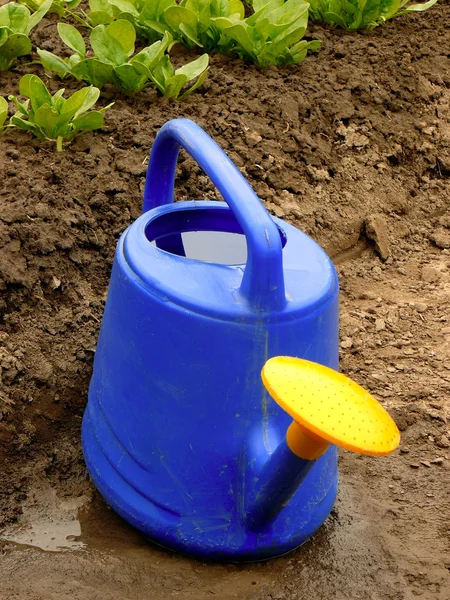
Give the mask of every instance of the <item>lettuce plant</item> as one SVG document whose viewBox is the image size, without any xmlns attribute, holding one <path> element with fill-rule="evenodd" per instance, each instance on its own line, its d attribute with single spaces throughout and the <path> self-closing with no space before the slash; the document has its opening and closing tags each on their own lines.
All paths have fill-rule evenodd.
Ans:
<svg viewBox="0 0 450 600">
<path fill-rule="evenodd" d="M 18 57 L 27 55 L 31 52 L 32 46 L 29 36 L 30 31 L 34 28 L 45 15 L 51 7 L 52 0 L 45 0 L 34 14 L 31 15 L 29 10 L 25 6 L 12 2 L 7 3 L 0 7 L 0 71 L 4 71 L 10 68 L 14 62 Z"/>
<path fill-rule="evenodd" d="M 253 0 L 252 5 L 254 14 L 245 19 L 245 6 L 241 0 L 90 0 L 91 13 L 86 14 L 92 25 L 100 23 L 107 24 L 119 18 L 128 20 L 134 24 L 139 36 L 152 40 L 169 31 L 173 38 L 181 42 L 188 47 L 198 46 L 210 51 L 225 53 L 234 53 L 249 61 L 265 66 L 270 65 L 297 64 L 303 60 L 307 51 L 317 49 L 321 44 L 317 41 L 308 42 L 302 39 L 305 33 L 308 19 L 308 3 L 304 0 Z"/>
<path fill-rule="evenodd" d="M 68 59 L 63 59 L 47 51 L 37 49 L 43 67 L 55 73 L 62 78 L 69 74 L 76 78 L 101 88 L 107 83 L 111 83 L 126 93 L 136 93 L 153 84 L 157 85 L 161 92 L 172 97 L 179 97 L 184 85 L 194 78 L 199 77 L 199 81 L 187 91 L 194 91 L 204 80 L 207 73 L 209 57 L 206 55 L 175 71 L 167 54 L 174 43 L 170 33 L 166 32 L 162 39 L 134 54 L 135 49 L 136 33 L 134 26 L 127 20 L 119 19 L 107 25 L 98 25 L 91 32 L 90 39 L 93 55 L 88 57 L 85 43 L 79 31 L 73 26 L 63 23 L 58 23 L 58 32 L 64 43 L 75 52 Z M 166 84 L 163 82 L 176 76 L 176 85 L 174 80 Z M 183 79 L 183 85 L 179 85 Z M 174 90 L 178 90 L 175 95 Z"/>
<path fill-rule="evenodd" d="M 302 0 L 253 0 L 252 5 L 255 12 L 249 17 L 237 23 L 231 23 L 222 29 L 222 35 L 219 45 L 231 48 L 240 56 L 261 66 L 298 64 L 304 59 L 308 50 L 316 50 L 321 46 L 319 41 L 306 41 L 302 39 L 305 33 L 307 25 L 309 4 Z"/>
<path fill-rule="evenodd" d="M 168 55 L 165 55 L 158 63 L 149 76 L 162 94 L 166 97 L 173 98 L 183 97 L 197 89 L 202 85 L 207 76 L 208 70 L 209 56 L 204 54 L 197 59 L 175 70 L 171 63 Z M 196 80 L 194 84 L 181 93 L 187 83 Z"/>
<path fill-rule="evenodd" d="M 173 33 L 165 18 L 165 10 L 170 7 L 177 5 L 175 0 L 89 0 L 89 5 L 90 11 L 85 15 L 89 23 L 93 26 L 101 24 L 107 25 L 118 19 L 124 19 L 130 21 L 134 26 L 139 36 L 151 42 L 161 38 L 166 31 Z"/>
<path fill-rule="evenodd" d="M 243 3 L 239 0 L 181 0 L 180 4 L 174 4 L 165 9 L 164 16 L 166 21 L 174 32 L 176 37 L 181 40 L 189 47 L 194 45 L 208 49 L 217 49 L 224 29 L 231 26 L 235 23 L 242 22 L 244 18 L 245 10 Z"/>
<path fill-rule="evenodd" d="M 321 21 L 352 31 L 363 29 L 370 30 L 390 19 L 394 17 L 413 12 L 421 12 L 427 10 L 435 4 L 438 0 L 428 0 L 427 2 L 416 4 L 410 4 L 410 0 L 308 0 L 310 4 L 310 15 L 311 19 Z"/>
<path fill-rule="evenodd" d="M 8 97 L 17 106 L 17 112 L 10 118 L 10 125 L 30 132 L 43 141 L 52 140 L 56 141 L 58 151 L 63 150 L 63 141 L 71 141 L 77 134 L 102 128 L 104 112 L 113 105 L 111 104 L 99 110 L 90 110 L 97 101 L 100 93 L 100 89 L 90 86 L 75 92 L 66 100 L 63 96 L 65 89 L 59 90 L 52 96 L 41 79 L 35 75 L 26 75 L 21 78 L 19 85 L 19 93 L 29 99 L 22 103 L 14 96 Z"/>
</svg>

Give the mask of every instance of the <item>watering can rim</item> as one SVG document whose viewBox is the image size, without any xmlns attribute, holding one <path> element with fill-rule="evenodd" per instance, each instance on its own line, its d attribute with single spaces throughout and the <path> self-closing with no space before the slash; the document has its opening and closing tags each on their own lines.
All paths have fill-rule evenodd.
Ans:
<svg viewBox="0 0 450 600">
<path fill-rule="evenodd" d="M 262 318 L 267 319 L 275 318 L 279 320 L 292 319 L 294 315 L 299 317 L 320 307 L 337 293 L 339 285 L 336 270 L 331 260 L 321 246 L 306 234 L 293 226 L 275 217 L 271 217 L 277 227 L 286 233 L 286 243 L 283 250 L 283 257 L 288 263 L 292 259 L 297 263 L 299 241 L 308 246 L 308 255 L 313 248 L 319 259 L 322 269 L 318 276 L 321 283 L 320 288 L 312 286 L 301 298 L 294 300 L 288 296 L 291 277 L 287 276 L 288 288 L 286 302 L 282 308 L 264 312 L 253 309 L 239 293 L 238 286 L 235 281 L 235 273 L 242 273 L 242 265 L 225 265 L 201 261 L 176 255 L 157 248 L 148 241 L 145 232 L 149 222 L 163 214 L 189 209 L 199 209 L 199 203 L 205 208 L 218 208 L 225 211 L 230 210 L 224 202 L 201 200 L 179 202 L 158 207 L 144 213 L 122 234 L 118 247 L 118 260 L 123 260 L 130 274 L 139 280 L 141 284 L 149 293 L 195 313 L 231 321 L 244 317 L 249 323 Z M 237 286 L 235 294 L 238 303 L 235 307 L 222 303 L 212 306 L 209 298 L 207 303 L 203 295 L 198 297 L 181 295 L 179 286 L 175 289 L 170 288 L 160 272 L 155 275 L 155 266 L 162 262 L 166 265 L 171 260 L 171 269 L 178 267 L 195 269 L 196 276 L 214 272 L 217 277 L 229 277 Z M 288 265 L 284 269 L 284 274 L 294 273 L 297 269 Z M 302 272 L 307 273 L 306 265 Z M 307 284 L 301 287 L 306 290 Z M 143 256 L 148 258 L 142 261 Z M 291 230 L 293 235 L 288 235 Z"/>
</svg>

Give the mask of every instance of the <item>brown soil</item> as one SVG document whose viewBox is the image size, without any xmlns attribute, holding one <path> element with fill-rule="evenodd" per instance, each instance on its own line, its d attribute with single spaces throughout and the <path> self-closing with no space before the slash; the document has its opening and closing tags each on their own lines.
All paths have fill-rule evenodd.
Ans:
<svg viewBox="0 0 450 600">
<path fill-rule="evenodd" d="M 0 427 L 2 544 L 0 598 L 39 600 L 120 600 L 178 598 L 206 599 L 300 600 L 304 598 L 368 600 L 447 600 L 450 596 L 450 402 L 450 2 L 443 1 L 424 15 L 402 17 L 370 32 L 352 35 L 312 25 L 310 35 L 323 41 L 323 49 L 296 68 L 262 70 L 225 57 L 213 56 L 210 78 L 201 91 L 178 103 L 159 98 L 151 90 L 130 99 L 107 89 L 101 102 L 116 101 L 106 118 L 107 129 L 80 137 L 62 154 L 18 131 L 1 138 L 0 291 Z M 338 266 L 341 285 L 341 368 L 374 393 L 394 416 L 402 432 L 401 449 L 386 459 L 370 459 L 342 453 L 340 494 L 334 513 L 317 535 L 302 548 L 280 559 L 253 566 L 207 565 L 160 550 L 116 517 L 103 503 L 89 481 L 80 450 L 80 426 L 115 245 L 122 230 L 140 214 L 147 157 L 156 132 L 167 119 L 179 116 L 193 118 L 229 153 L 271 212 L 300 227 L 323 245 Z M 210 183 L 189 157 L 181 156 L 177 189 L 178 199 L 216 197 Z M 55 20 L 52 16 L 39 25 L 34 41 L 47 50 L 54 48 Z M 2 94 L 17 93 L 19 76 L 33 68 L 23 65 L 1 76 Z"/>
</svg>

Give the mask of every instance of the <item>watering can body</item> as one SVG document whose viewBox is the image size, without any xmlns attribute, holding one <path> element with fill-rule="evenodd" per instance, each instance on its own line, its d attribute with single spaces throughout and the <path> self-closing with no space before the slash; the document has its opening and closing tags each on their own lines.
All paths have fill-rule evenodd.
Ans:
<svg viewBox="0 0 450 600">
<path fill-rule="evenodd" d="M 279 355 L 297 356 L 338 368 L 338 287 L 335 269 L 323 250 L 310 238 L 292 226 L 269 215 L 237 169 L 213 141 L 195 123 L 182 119 L 167 123 L 157 135 L 150 160 L 146 184 L 143 215 L 124 232 L 117 247 L 83 423 L 83 449 L 90 476 L 108 503 L 124 518 L 161 545 L 204 558 L 236 560 L 257 560 L 281 554 L 303 543 L 327 517 L 333 505 L 337 488 L 337 451 L 333 446 L 316 462 L 300 488 L 277 515 L 258 529 L 248 527 L 245 516 L 247 502 L 269 457 L 284 437 L 291 418 L 266 394 L 259 373 L 267 359 Z M 173 179 L 180 145 L 190 153 L 216 185 L 226 202 L 193 201 L 173 203 Z M 227 244 L 244 241 L 247 257 L 236 264 L 221 264 L 214 259 L 214 246 L 206 257 L 191 257 L 186 250 L 185 233 L 208 232 L 228 235 Z"/>
</svg>

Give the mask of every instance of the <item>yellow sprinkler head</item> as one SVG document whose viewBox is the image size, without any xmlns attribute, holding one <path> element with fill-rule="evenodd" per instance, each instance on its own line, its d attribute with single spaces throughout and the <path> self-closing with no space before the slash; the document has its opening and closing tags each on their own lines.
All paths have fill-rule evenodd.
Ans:
<svg viewBox="0 0 450 600">
<path fill-rule="evenodd" d="M 387 455 L 395 450 L 400 440 L 400 433 L 394 421 L 383 407 L 364 389 L 348 377 L 320 364 L 297 358 L 280 356 L 268 360 L 262 369 L 262 379 L 267 390 L 274 400 L 294 419 L 308 437 L 321 440 L 361 454 L 376 456 Z M 301 457 L 302 451 L 296 452 L 293 446 L 289 443 L 292 450 Z M 299 439 L 297 447 L 303 442 Z M 310 457 L 303 454 L 304 459 Z"/>
</svg>

